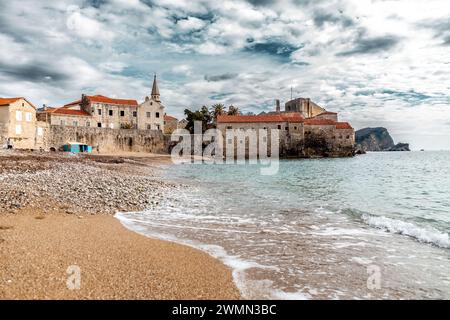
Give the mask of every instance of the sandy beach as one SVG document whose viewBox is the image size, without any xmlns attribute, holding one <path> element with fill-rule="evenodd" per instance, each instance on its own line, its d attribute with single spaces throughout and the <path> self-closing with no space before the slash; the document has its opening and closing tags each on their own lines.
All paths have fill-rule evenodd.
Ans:
<svg viewBox="0 0 450 320">
<path fill-rule="evenodd" d="M 240 295 L 232 280 L 231 270 L 220 262 L 205 253 L 189 247 L 144 237 L 126 229 L 113 215 L 120 203 L 120 210 L 141 210 L 149 206 L 156 205 L 165 192 L 176 190 L 177 186 L 163 181 L 158 176 L 159 165 L 168 162 L 165 156 L 137 157 L 132 155 L 110 156 L 70 157 L 66 155 L 50 154 L 5 153 L 0 155 L 0 275 L 0 299 L 239 299 Z M 79 288 L 75 288 L 66 282 L 79 270 L 80 274 Z"/>
</svg>

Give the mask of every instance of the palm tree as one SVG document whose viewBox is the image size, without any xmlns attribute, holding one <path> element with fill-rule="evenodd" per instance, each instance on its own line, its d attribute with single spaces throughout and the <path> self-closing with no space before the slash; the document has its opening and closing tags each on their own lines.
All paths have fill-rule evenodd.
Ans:
<svg viewBox="0 0 450 320">
<path fill-rule="evenodd" d="M 240 113 L 240 112 L 239 108 L 236 107 L 231 105 L 230 107 L 229 105 L 228 112 L 227 114 L 230 115 L 239 115 Z"/>
<path fill-rule="evenodd" d="M 225 108 L 223 104 L 219 103 L 212 105 L 211 110 L 211 115 L 212 113 L 214 123 L 218 122 L 217 121 L 217 117 L 220 115 L 226 114 L 225 113 Z"/>
</svg>

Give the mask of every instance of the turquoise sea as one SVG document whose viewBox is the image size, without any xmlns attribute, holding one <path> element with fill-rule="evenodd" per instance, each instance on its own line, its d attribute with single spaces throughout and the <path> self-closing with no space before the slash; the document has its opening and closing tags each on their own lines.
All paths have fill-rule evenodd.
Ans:
<svg viewBox="0 0 450 320">
<path fill-rule="evenodd" d="M 259 165 L 207 165 L 189 164 L 169 166 L 165 172 L 167 179 L 185 184 L 184 188 L 167 196 L 164 201 L 149 211 L 116 215 L 127 227 L 149 236 L 178 242 L 199 248 L 220 259 L 232 268 L 234 279 L 245 298 L 277 299 L 371 299 L 450 298 L 450 152 L 437 152 L 390 152 L 370 153 L 353 158 L 300 160 L 281 160 L 278 174 L 270 176 L 260 175 Z"/>
</svg>

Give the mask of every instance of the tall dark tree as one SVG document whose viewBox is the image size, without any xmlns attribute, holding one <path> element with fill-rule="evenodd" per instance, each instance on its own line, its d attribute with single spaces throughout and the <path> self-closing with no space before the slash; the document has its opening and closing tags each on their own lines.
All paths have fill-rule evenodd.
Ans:
<svg viewBox="0 0 450 320">
<path fill-rule="evenodd" d="M 239 108 L 236 107 L 231 105 L 232 106 L 229 106 L 227 114 L 230 115 L 239 115 L 241 114 Z"/>
<path fill-rule="evenodd" d="M 212 117 L 207 107 L 203 106 L 200 110 L 192 111 L 186 108 L 184 114 L 185 112 L 187 122 L 186 129 L 190 131 L 192 133 L 194 133 L 194 124 L 197 120 L 198 121 L 202 122 L 202 133 L 206 131 L 211 125 L 212 119 Z"/>
</svg>

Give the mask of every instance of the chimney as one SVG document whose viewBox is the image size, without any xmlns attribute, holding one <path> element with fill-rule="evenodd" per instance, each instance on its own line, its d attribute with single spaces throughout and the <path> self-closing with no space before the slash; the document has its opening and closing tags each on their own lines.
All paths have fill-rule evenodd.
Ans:
<svg viewBox="0 0 450 320">
<path fill-rule="evenodd" d="M 280 104 L 280 100 L 278 99 L 275 100 L 276 104 L 276 112 L 279 113 L 281 112 Z"/>
<path fill-rule="evenodd" d="M 46 111 L 48 108 L 46 104 L 43 104 L 43 111 Z"/>
</svg>

